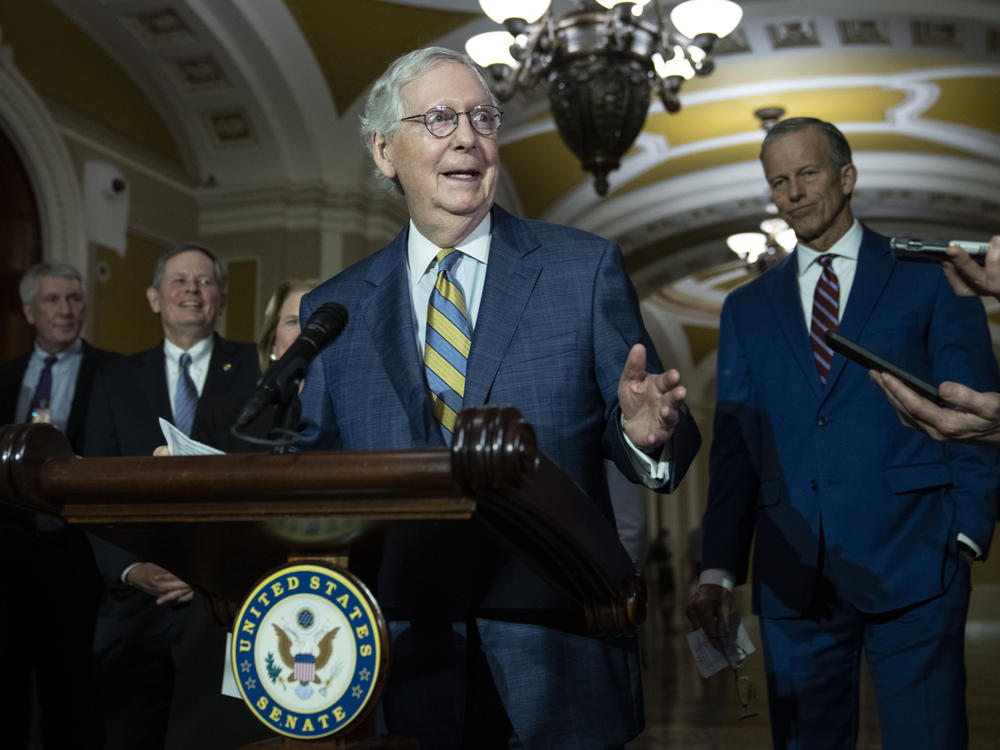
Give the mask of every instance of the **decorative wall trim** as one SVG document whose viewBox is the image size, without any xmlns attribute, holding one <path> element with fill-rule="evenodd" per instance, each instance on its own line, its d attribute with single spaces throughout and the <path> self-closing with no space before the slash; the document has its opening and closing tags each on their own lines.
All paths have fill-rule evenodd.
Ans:
<svg viewBox="0 0 1000 750">
<path fill-rule="evenodd" d="M 69 263 L 78 268 L 86 279 L 88 268 L 81 195 L 78 178 L 68 150 L 53 119 L 41 99 L 15 67 L 11 50 L 0 42 L 0 125 L 19 153 L 27 171 L 39 206 L 42 233 L 43 255 L 46 260 Z"/>
<path fill-rule="evenodd" d="M 292 231 L 313 229 L 344 234 L 357 233 L 367 237 L 393 237 L 407 220 L 406 210 L 401 200 L 376 187 L 368 192 L 360 190 L 335 190 L 317 183 L 297 186 L 282 184 L 235 190 L 203 189 L 199 203 L 200 213 L 199 235 L 205 236 L 277 229 Z"/>
</svg>

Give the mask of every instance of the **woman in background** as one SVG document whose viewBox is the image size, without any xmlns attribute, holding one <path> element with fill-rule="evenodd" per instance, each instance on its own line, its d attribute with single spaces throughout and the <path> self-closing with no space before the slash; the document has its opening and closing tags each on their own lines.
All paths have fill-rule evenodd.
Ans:
<svg viewBox="0 0 1000 750">
<path fill-rule="evenodd" d="M 267 304 L 261 329 L 257 342 L 261 372 L 265 372 L 271 364 L 280 357 L 300 334 L 299 308 L 302 296 L 320 283 L 320 279 L 289 279 L 278 285 Z"/>
<path fill-rule="evenodd" d="M 265 309 L 264 317 L 257 341 L 258 356 L 262 373 L 282 355 L 300 334 L 299 307 L 303 295 L 318 285 L 320 279 L 289 279 L 280 283 L 272 294 Z M 216 399 L 210 406 L 210 414 L 204 425 L 204 429 L 191 437 L 228 453 L 235 452 L 267 452 L 267 446 L 240 439 L 230 434 L 230 428 L 252 393 L 239 393 Z M 258 416 L 240 431 L 254 438 L 266 438 L 275 416 L 275 408 L 267 408 Z"/>
</svg>

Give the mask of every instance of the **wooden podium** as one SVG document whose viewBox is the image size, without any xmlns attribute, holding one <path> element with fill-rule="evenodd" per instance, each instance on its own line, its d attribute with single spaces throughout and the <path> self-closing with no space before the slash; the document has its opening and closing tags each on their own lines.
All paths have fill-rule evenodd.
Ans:
<svg viewBox="0 0 1000 750">
<path fill-rule="evenodd" d="M 548 584 L 577 607 L 588 632 L 607 637 L 632 633 L 645 616 L 645 589 L 611 525 L 586 495 L 554 464 L 538 451 L 533 430 L 513 408 L 481 408 L 463 411 L 457 420 L 453 447 L 410 451 L 333 452 L 176 457 L 84 458 L 74 456 L 63 434 L 48 425 L 12 425 L 0 428 L 0 502 L 12 514 L 54 513 L 148 560 L 156 562 L 210 596 L 217 620 L 231 626 L 235 602 L 242 601 L 265 572 L 290 561 L 313 559 L 346 561 L 352 550 L 380 527 L 413 520 L 457 520 L 485 526 Z M 360 726 L 370 726 L 372 703 L 350 728 L 355 736 Z M 343 731 L 332 740 L 343 747 Z"/>
</svg>

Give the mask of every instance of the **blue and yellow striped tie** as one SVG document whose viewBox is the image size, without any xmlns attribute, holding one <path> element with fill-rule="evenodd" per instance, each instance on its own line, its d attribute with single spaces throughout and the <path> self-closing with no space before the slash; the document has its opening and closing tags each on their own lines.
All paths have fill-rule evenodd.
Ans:
<svg viewBox="0 0 1000 750">
<path fill-rule="evenodd" d="M 429 299 L 424 357 L 425 370 L 435 418 L 441 423 L 446 443 L 450 443 L 456 417 L 461 408 L 464 395 L 467 360 L 471 343 L 471 330 L 463 290 L 451 272 L 462 254 L 452 248 L 445 248 L 438 253 L 436 260 L 439 270 L 435 286 Z"/>
</svg>

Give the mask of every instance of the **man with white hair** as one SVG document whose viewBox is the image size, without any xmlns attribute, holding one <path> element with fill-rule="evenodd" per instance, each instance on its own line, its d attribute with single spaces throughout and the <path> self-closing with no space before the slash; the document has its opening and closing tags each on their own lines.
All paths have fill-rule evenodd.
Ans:
<svg viewBox="0 0 1000 750">
<path fill-rule="evenodd" d="M 307 374 L 301 400 L 307 448 L 357 450 L 418 448 L 449 445 L 457 411 L 485 404 L 512 405 L 532 424 L 540 446 L 588 495 L 613 526 L 614 520 L 602 458 L 611 458 L 626 477 L 660 491 L 673 491 L 701 443 L 676 370 L 662 371 L 640 316 L 637 299 L 616 243 L 575 229 L 516 218 L 494 203 L 500 168 L 497 132 L 503 116 L 480 73 L 464 54 L 430 47 L 400 57 L 371 88 L 361 132 L 380 178 L 403 193 L 411 220 L 388 246 L 332 278 L 302 299 L 301 319 L 331 299 L 347 307 L 350 322 L 337 340 L 318 355 Z M 374 585 L 393 632 L 392 667 L 381 709 L 389 731 L 417 738 L 422 747 L 621 748 L 643 729 L 642 699 L 634 639 L 595 639 L 571 623 L 573 612 L 541 579 L 474 524 L 420 524 L 389 528 Z"/>
</svg>

